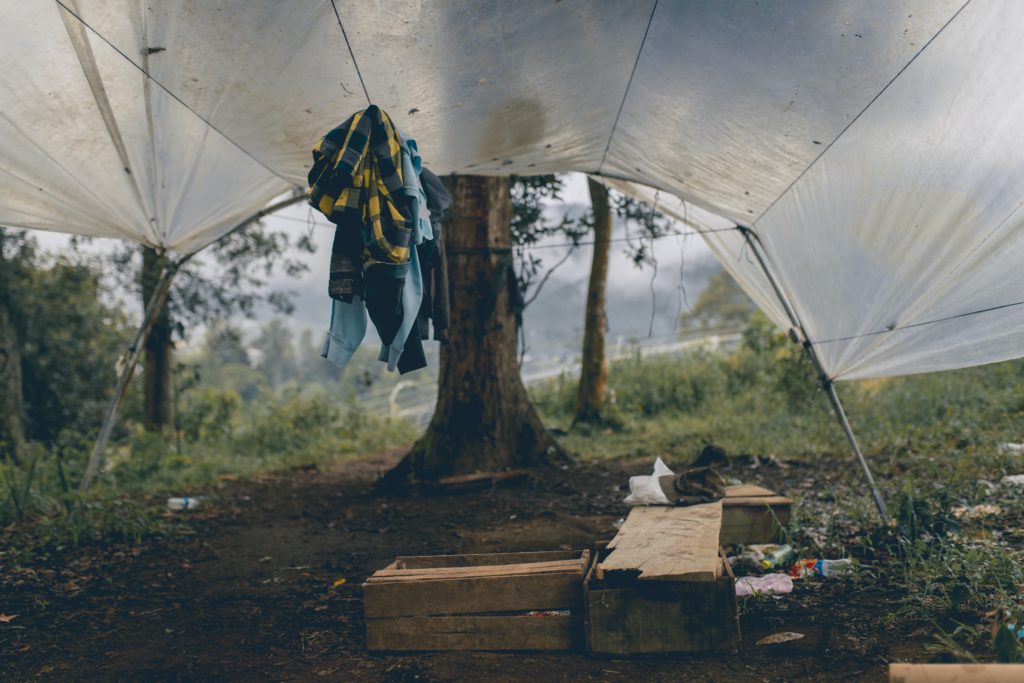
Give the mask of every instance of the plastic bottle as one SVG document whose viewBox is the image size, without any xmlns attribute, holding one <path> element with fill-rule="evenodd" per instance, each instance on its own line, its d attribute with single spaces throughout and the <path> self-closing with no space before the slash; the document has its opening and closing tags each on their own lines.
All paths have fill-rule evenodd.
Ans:
<svg viewBox="0 0 1024 683">
<path fill-rule="evenodd" d="M 796 551 L 788 544 L 780 547 L 772 552 L 766 553 L 764 558 L 761 562 L 761 569 L 766 570 L 782 566 L 787 566 L 796 559 Z"/>
<path fill-rule="evenodd" d="M 853 568 L 852 560 L 848 559 L 835 559 L 833 560 L 820 560 L 816 569 L 819 574 L 824 577 L 830 577 L 842 575 L 851 572 Z"/>
<path fill-rule="evenodd" d="M 167 499 L 167 509 L 173 511 L 177 511 L 194 509 L 200 505 L 201 498 L 185 497 L 172 497 Z"/>
</svg>

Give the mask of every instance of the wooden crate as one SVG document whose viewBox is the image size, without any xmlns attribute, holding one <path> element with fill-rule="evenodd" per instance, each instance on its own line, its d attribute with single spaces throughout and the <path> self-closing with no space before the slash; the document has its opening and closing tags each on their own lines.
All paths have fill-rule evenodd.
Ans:
<svg viewBox="0 0 1024 683">
<path fill-rule="evenodd" d="M 368 649 L 404 651 L 441 650 L 568 650 L 582 646 L 582 581 L 590 561 L 590 551 L 541 552 L 411 557 L 399 557 L 390 565 L 371 576 L 363 586 Z M 554 612 L 558 614 L 529 614 Z"/>
<path fill-rule="evenodd" d="M 721 545 L 742 544 L 776 543 L 780 541 L 781 530 L 789 523 L 792 500 L 766 488 L 754 485 L 739 485 L 726 487 L 726 496 L 723 500 L 723 517 L 720 538 Z"/>
<path fill-rule="evenodd" d="M 644 580 L 616 577 L 609 573 L 599 580 L 598 561 L 594 562 L 584 581 L 585 627 L 588 652 L 598 655 L 634 655 L 695 652 L 732 653 L 737 651 L 740 639 L 737 603 L 732 572 L 723 555 L 719 576 L 713 580 Z M 598 557 L 602 559 L 608 551 L 597 549 Z"/>
</svg>

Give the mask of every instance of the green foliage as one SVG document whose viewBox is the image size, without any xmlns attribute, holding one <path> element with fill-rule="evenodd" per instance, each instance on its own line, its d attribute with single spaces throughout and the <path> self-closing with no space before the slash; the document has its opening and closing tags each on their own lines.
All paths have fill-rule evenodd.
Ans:
<svg viewBox="0 0 1024 683">
<path fill-rule="evenodd" d="M 26 435 L 30 439 L 54 444 L 64 432 L 91 432 L 97 429 L 115 382 L 115 366 L 118 357 L 128 345 L 131 331 L 123 310 L 105 301 L 102 270 L 98 264 L 85 259 L 53 258 L 37 252 L 35 241 L 21 232 L 0 228 L 0 303 L 9 309 L 19 342 Z"/>
<path fill-rule="evenodd" d="M 758 309 L 726 270 L 720 270 L 709 278 L 707 285 L 701 291 L 695 304 L 690 311 L 682 316 L 680 321 L 684 330 L 745 326 Z"/>
<path fill-rule="evenodd" d="M 131 438 L 112 445 L 96 486 L 83 497 L 68 482 L 78 483 L 92 445 L 88 442 L 49 449 L 37 444 L 22 462 L 0 462 L 0 527 L 15 523 L 20 533 L 8 534 L 0 543 L 0 554 L 25 559 L 28 552 L 48 552 L 56 546 L 84 542 L 136 543 L 147 535 L 169 533 L 178 527 L 160 515 L 166 496 L 205 495 L 220 476 L 243 476 L 263 471 L 315 464 L 325 465 L 361 454 L 410 444 L 417 430 L 405 422 L 363 414 L 354 403 L 339 403 L 320 392 L 286 392 L 281 398 L 268 394 L 246 406 L 236 394 L 206 387 L 190 398 L 189 433 L 177 445 L 135 426 Z M 208 406 L 211 414 L 202 415 L 202 405 Z M 213 412 L 224 418 L 219 425 Z"/>
<path fill-rule="evenodd" d="M 192 442 L 231 435 L 234 427 L 234 422 L 244 405 L 241 397 L 236 390 L 208 386 L 189 392 L 183 411 L 178 411 L 178 426 L 187 441 Z"/>
</svg>

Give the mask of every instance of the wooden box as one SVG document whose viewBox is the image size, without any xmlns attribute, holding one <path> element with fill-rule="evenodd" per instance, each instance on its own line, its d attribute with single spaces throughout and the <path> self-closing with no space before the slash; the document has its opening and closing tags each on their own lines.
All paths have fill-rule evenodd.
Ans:
<svg viewBox="0 0 1024 683">
<path fill-rule="evenodd" d="M 582 582 L 590 561 L 590 551 L 538 552 L 440 556 L 399 557 L 390 565 L 371 576 L 363 586 L 368 649 L 404 651 L 441 650 L 568 650 L 582 646 Z"/>
<path fill-rule="evenodd" d="M 603 580 L 598 578 L 598 561 L 594 562 L 584 581 L 585 627 L 588 652 L 600 655 L 628 655 L 695 652 L 716 653 L 735 653 L 740 641 L 737 601 L 731 569 L 723 556 L 720 576 L 712 581 L 615 579 L 608 573 Z M 606 551 L 598 550 L 598 557 L 603 559 Z"/>
<path fill-rule="evenodd" d="M 780 542 L 781 532 L 789 523 L 792 500 L 763 487 L 754 485 L 726 486 L 726 496 L 723 500 L 723 515 L 720 539 L 721 545 L 775 543 Z"/>
</svg>

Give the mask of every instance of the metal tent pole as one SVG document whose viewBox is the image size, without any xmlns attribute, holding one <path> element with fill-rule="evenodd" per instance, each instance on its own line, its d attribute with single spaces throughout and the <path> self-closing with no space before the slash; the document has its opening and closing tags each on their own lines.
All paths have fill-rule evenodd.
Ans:
<svg viewBox="0 0 1024 683">
<path fill-rule="evenodd" d="M 119 375 L 117 389 L 109 405 L 98 437 L 93 449 L 79 490 L 87 490 L 92 484 L 99 469 L 114 424 L 145 341 L 155 322 L 156 318 L 166 302 L 174 276 L 181 267 L 198 252 L 192 252 L 164 267 L 145 310 L 142 322 L 124 360 L 124 365 Z M 307 194 L 297 187 L 292 196 L 270 205 L 243 220 L 219 238 L 223 238 L 242 229 L 268 215 L 286 207 L 307 200 Z"/>
<path fill-rule="evenodd" d="M 819 375 L 822 384 L 829 397 L 832 407 L 866 479 L 876 506 L 883 522 L 888 522 L 889 518 L 885 504 L 878 489 L 868 464 L 860 448 L 832 380 L 826 373 L 819 357 L 802 323 L 767 265 L 760 240 L 750 227 L 738 226 L 747 244 L 772 287 L 776 296 L 783 307 L 791 323 L 790 338 L 794 341 L 802 344 L 812 360 Z"/>
<path fill-rule="evenodd" d="M 119 374 L 117 389 L 108 406 L 100 432 L 91 454 L 87 467 L 79 489 L 85 491 L 90 487 L 98 471 L 118 413 L 145 342 L 159 314 L 166 302 L 173 279 L 182 261 L 165 264 L 145 310 L 142 322 L 127 353 L 123 358 L 124 362 Z"/>
</svg>

